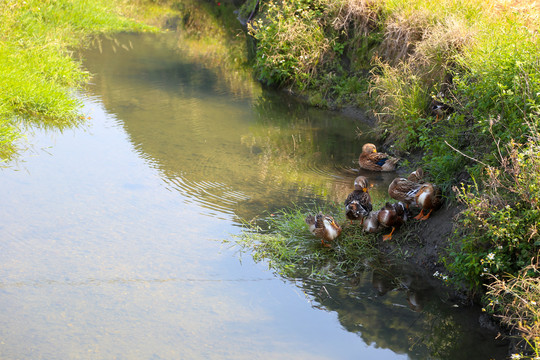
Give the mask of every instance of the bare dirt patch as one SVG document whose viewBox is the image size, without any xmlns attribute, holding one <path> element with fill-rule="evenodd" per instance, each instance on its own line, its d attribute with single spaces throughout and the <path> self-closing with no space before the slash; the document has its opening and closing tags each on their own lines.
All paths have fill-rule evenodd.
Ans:
<svg viewBox="0 0 540 360">
<path fill-rule="evenodd" d="M 428 220 L 420 221 L 410 219 L 406 225 L 396 233 L 392 241 L 379 241 L 379 249 L 385 253 L 398 255 L 404 260 L 419 267 L 424 271 L 433 273 L 438 270 L 441 273 L 446 273 L 445 267 L 441 260 L 450 244 L 451 238 L 454 228 L 454 220 L 460 210 L 455 204 L 448 204 L 432 214 Z"/>
</svg>

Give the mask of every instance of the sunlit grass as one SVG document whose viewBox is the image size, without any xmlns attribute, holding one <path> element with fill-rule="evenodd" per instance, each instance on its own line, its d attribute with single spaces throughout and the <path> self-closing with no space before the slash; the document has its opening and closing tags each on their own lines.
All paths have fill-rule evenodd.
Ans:
<svg viewBox="0 0 540 360">
<path fill-rule="evenodd" d="M 246 229 L 241 235 L 235 237 L 233 241 L 243 252 L 248 250 L 256 262 L 266 262 L 271 269 L 286 277 L 293 278 L 318 278 L 335 279 L 356 274 L 364 270 L 366 266 L 376 255 L 376 235 L 363 233 L 358 223 L 351 225 L 345 217 L 343 209 L 336 204 L 319 205 L 314 204 L 309 206 L 300 206 L 284 209 L 247 224 Z M 331 248 L 322 247 L 320 240 L 309 232 L 305 219 L 308 214 L 316 214 L 320 211 L 333 216 L 343 229 L 341 236 L 334 241 Z"/>
<path fill-rule="evenodd" d="M 7 159 L 17 151 L 14 141 L 21 136 L 19 122 L 30 122 L 39 127 L 53 127 L 61 129 L 79 124 L 82 119 L 79 113 L 80 104 L 74 95 L 74 91 L 84 85 L 90 76 L 71 55 L 74 48 L 85 45 L 87 36 L 120 31 L 150 30 L 150 28 L 121 17 L 116 9 L 114 1 L 64 0 L 58 1 L 28 0 L 0 2 L 0 32 L 2 36 L 0 43 L 0 102 L 2 106 L 0 110 L 0 158 Z"/>
</svg>

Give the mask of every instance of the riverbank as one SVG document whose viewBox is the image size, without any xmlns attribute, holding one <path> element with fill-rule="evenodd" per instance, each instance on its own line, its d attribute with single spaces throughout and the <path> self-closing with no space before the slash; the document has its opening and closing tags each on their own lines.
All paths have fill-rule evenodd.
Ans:
<svg viewBox="0 0 540 360">
<path fill-rule="evenodd" d="M 533 30 L 538 22 L 538 9 L 533 2 L 446 2 L 435 5 L 430 2 L 335 1 L 313 0 L 282 3 L 275 1 L 261 2 L 247 0 L 238 13 L 254 40 L 252 66 L 259 80 L 268 86 L 277 87 L 306 100 L 309 104 L 354 114 L 357 108 L 367 109 L 375 115 L 370 121 L 383 149 L 406 159 L 402 165 L 403 173 L 421 165 L 429 175 L 429 179 L 443 188 L 449 211 L 441 211 L 435 227 L 433 221 L 409 231 L 397 248 L 382 243 L 382 249 L 389 252 L 400 251 L 401 245 L 410 255 L 409 260 L 436 271 L 443 268 L 453 284 L 467 287 L 470 293 L 482 298 L 487 311 L 499 316 L 503 323 L 515 329 L 521 325 L 505 309 L 514 309 L 518 318 L 534 324 L 538 317 L 538 309 L 524 311 L 514 303 L 525 294 L 529 304 L 540 301 L 540 290 L 527 290 L 524 279 L 535 278 L 540 247 L 540 237 L 535 228 L 540 219 L 539 199 L 540 149 L 538 131 L 540 80 L 536 75 L 540 69 L 536 55 L 540 50 L 540 41 Z M 194 2 L 186 0 L 179 2 L 185 15 L 176 24 L 199 39 L 205 37 Z M 218 28 L 225 26 L 224 15 L 231 10 L 209 1 L 201 5 Z M 532 344 L 530 351 L 538 352 L 537 330 L 531 328 L 519 333 Z M 498 290 L 510 284 L 516 285 L 509 296 L 501 296 Z M 421 239 L 409 243 L 410 237 Z M 433 111 L 442 105 L 443 111 Z"/>
<path fill-rule="evenodd" d="M 522 320 L 530 324 L 538 324 L 538 310 L 531 306 L 539 301 L 540 289 L 527 287 L 528 280 L 537 278 L 540 240 L 536 225 L 540 220 L 538 180 L 540 173 L 538 130 L 540 85 L 538 54 L 540 42 L 536 32 L 540 13 L 537 3 L 529 1 L 495 2 L 478 1 L 433 3 L 427 2 L 342 1 L 332 2 L 323 0 L 261 3 L 255 0 L 246 2 L 243 13 L 250 14 L 249 31 L 257 42 L 253 66 L 259 80 L 270 86 L 280 87 L 307 99 L 312 105 L 333 108 L 343 105 L 369 107 L 376 115 L 375 126 L 381 145 L 407 160 L 413 153 L 418 161 L 407 161 L 404 167 L 410 170 L 419 164 L 430 174 L 430 180 L 441 186 L 448 201 L 460 207 L 460 218 L 455 220 L 456 211 L 450 211 L 443 222 L 406 235 L 420 238 L 424 242 L 420 246 L 403 244 L 420 257 L 410 260 L 431 265 L 437 257 L 456 284 L 465 284 L 472 294 L 483 295 L 484 305 L 507 325 L 518 329 Z M 538 329 L 536 325 L 528 325 L 519 331 L 532 347 L 530 352 L 538 354 Z M 505 297 L 500 290 L 511 283 L 516 291 Z M 426 242 L 427 236 L 444 237 L 432 244 Z M 524 297 L 523 307 L 517 306 Z"/>
</svg>

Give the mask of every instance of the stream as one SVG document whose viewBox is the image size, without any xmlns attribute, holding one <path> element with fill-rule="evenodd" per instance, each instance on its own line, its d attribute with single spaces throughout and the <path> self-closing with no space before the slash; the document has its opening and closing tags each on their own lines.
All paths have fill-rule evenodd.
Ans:
<svg viewBox="0 0 540 360">
<path fill-rule="evenodd" d="M 94 76 L 87 90 L 79 94 L 88 122 L 79 128 L 61 131 L 29 128 L 28 144 L 18 161 L 1 170 L 2 205 L 0 214 L 0 359 L 505 359 L 506 347 L 494 338 L 497 334 L 479 326 L 480 309 L 456 307 L 437 279 L 397 266 L 370 270 L 341 283 L 285 278 L 224 242 L 241 232 L 245 222 L 295 204 L 330 201 L 341 203 L 352 188 L 353 179 L 360 173 L 356 162 L 363 142 L 372 141 L 369 125 L 341 114 L 308 107 L 284 94 L 271 91 L 223 66 L 193 56 L 172 33 L 156 35 L 126 34 L 103 40 L 81 54 L 85 66 Z M 382 196 L 396 174 L 370 174 L 373 184 L 372 197 Z"/>
</svg>

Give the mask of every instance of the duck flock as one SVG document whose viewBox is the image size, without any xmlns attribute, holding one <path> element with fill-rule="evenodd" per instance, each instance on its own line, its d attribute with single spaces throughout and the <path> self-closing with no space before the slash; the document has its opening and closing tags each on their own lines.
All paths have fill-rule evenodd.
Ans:
<svg viewBox="0 0 540 360">
<path fill-rule="evenodd" d="M 424 181 L 424 172 L 419 168 L 411 173 L 407 178 L 399 177 L 393 180 L 388 189 L 388 194 L 395 202 L 388 202 L 379 210 L 373 211 L 373 208 L 369 191 L 370 184 L 368 178 L 364 176 L 358 176 L 354 181 L 354 189 L 347 197 L 344 203 L 345 207 L 345 213 L 351 224 L 355 221 L 359 221 L 364 231 L 368 233 L 372 233 L 387 229 L 391 229 L 389 234 L 383 235 L 383 240 L 391 240 L 394 231 L 410 218 L 410 207 L 420 208 L 420 213 L 413 218 L 422 221 L 428 219 L 433 211 L 438 209 L 442 203 L 442 196 L 440 188 L 434 184 Z M 311 233 L 321 239 L 322 246 L 326 247 L 341 234 L 342 229 L 332 216 L 321 213 L 314 215 L 308 215 L 305 220 Z M 362 152 L 359 158 L 359 166 L 363 169 L 373 171 L 394 171 L 399 158 L 392 157 L 384 153 L 377 152 L 375 144 L 367 143 L 362 148 Z"/>
</svg>

